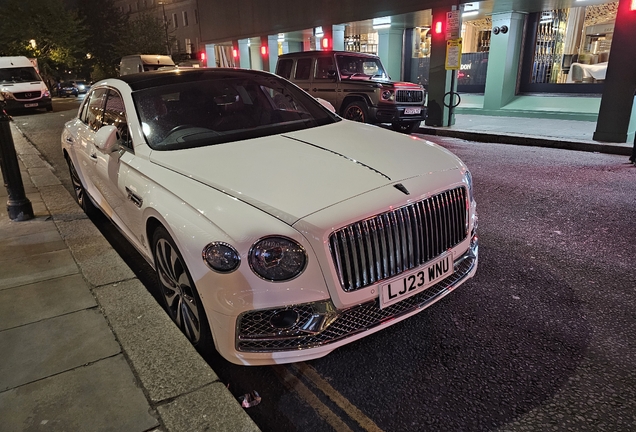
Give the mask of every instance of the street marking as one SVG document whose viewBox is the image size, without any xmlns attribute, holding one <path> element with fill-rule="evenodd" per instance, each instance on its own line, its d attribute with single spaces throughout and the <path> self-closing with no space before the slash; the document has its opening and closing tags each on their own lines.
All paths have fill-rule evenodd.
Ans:
<svg viewBox="0 0 636 432">
<path fill-rule="evenodd" d="M 350 417 L 354 420 L 364 429 L 369 432 L 382 432 L 382 429 L 380 428 L 358 408 L 350 402 L 327 382 L 320 375 L 313 367 L 305 363 L 290 364 L 290 366 L 300 372 L 303 376 L 307 377 L 310 381 Z"/>
<path fill-rule="evenodd" d="M 316 411 L 318 415 L 322 418 L 335 430 L 341 432 L 353 432 L 351 428 L 345 423 L 328 407 L 322 403 L 314 393 L 284 366 L 272 366 L 275 372 L 283 382 L 286 387 L 295 392 Z"/>
</svg>

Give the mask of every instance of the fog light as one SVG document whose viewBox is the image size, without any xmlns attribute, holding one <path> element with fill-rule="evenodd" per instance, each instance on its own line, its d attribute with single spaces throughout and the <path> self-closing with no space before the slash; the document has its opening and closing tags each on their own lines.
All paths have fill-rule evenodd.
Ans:
<svg viewBox="0 0 636 432">
<path fill-rule="evenodd" d="M 297 311 L 293 309 L 286 309 L 278 311 L 272 315 L 269 321 L 272 327 L 280 330 L 289 329 L 293 327 L 298 323 L 299 315 Z"/>
</svg>

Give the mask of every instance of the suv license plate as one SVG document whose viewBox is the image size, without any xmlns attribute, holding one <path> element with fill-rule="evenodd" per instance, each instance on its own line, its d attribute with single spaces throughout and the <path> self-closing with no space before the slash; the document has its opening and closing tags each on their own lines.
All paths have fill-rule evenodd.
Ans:
<svg viewBox="0 0 636 432">
<path fill-rule="evenodd" d="M 28 104 L 24 104 L 24 106 L 25 108 L 36 107 L 38 106 L 38 103 L 26 103 Z"/>
<path fill-rule="evenodd" d="M 420 114 L 421 112 L 421 107 L 416 107 L 418 108 L 405 108 L 404 113 L 406 115 L 411 115 Z"/>
<path fill-rule="evenodd" d="M 381 286 L 380 295 L 380 308 L 382 309 L 424 290 L 453 273 L 454 267 L 454 262 L 452 257 L 452 253 L 447 253 L 439 258 L 415 269 Z"/>
</svg>

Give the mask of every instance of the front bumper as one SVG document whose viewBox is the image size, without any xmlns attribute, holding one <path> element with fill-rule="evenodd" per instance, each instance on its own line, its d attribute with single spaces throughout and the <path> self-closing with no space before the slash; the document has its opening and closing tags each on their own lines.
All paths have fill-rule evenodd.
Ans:
<svg viewBox="0 0 636 432">
<path fill-rule="evenodd" d="M 392 123 L 396 122 L 401 123 L 405 123 L 420 122 L 426 120 L 427 107 L 419 105 L 417 106 L 400 105 L 398 106 L 389 106 L 371 107 L 370 112 L 370 116 L 373 123 Z M 406 114 L 407 109 L 421 108 L 420 114 Z"/>
<path fill-rule="evenodd" d="M 475 235 L 468 250 L 454 261 L 454 273 L 438 283 L 415 295 L 381 310 L 378 298 L 368 302 L 343 310 L 336 310 L 333 304 L 329 301 L 247 312 L 240 315 L 237 320 L 235 346 L 236 356 L 247 364 L 260 364 L 293 362 L 325 355 L 338 347 L 386 327 L 417 313 L 441 299 L 475 274 L 478 258 L 478 241 Z M 297 323 L 293 328 L 283 331 L 273 332 L 270 323 L 272 316 L 286 309 L 296 309 L 299 317 Z"/>
<path fill-rule="evenodd" d="M 5 99 L 6 104 L 5 108 L 7 111 L 16 110 L 36 108 L 44 108 L 52 106 L 52 102 L 50 97 L 44 97 L 34 100 Z"/>
</svg>

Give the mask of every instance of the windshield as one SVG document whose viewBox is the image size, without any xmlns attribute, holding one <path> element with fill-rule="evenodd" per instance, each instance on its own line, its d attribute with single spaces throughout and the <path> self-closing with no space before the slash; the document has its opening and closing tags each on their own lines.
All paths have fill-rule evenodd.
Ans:
<svg viewBox="0 0 636 432">
<path fill-rule="evenodd" d="M 17 83 L 37 81 L 41 81 L 41 80 L 35 69 L 32 67 L 18 67 L 14 68 L 8 68 L 0 69 L 0 83 L 8 84 L 11 83 Z"/>
<path fill-rule="evenodd" d="M 273 76 L 252 74 L 248 75 L 222 77 L 164 85 L 134 92 L 133 97 L 147 142 L 154 150 L 169 150 L 196 147 L 265 136 L 323 125 L 335 122 L 339 118 L 320 105 L 317 101 L 289 82 Z"/>
<path fill-rule="evenodd" d="M 340 75 L 342 79 L 389 79 L 379 59 L 378 58 L 366 57 L 351 55 L 337 55 L 336 58 Z"/>
</svg>

